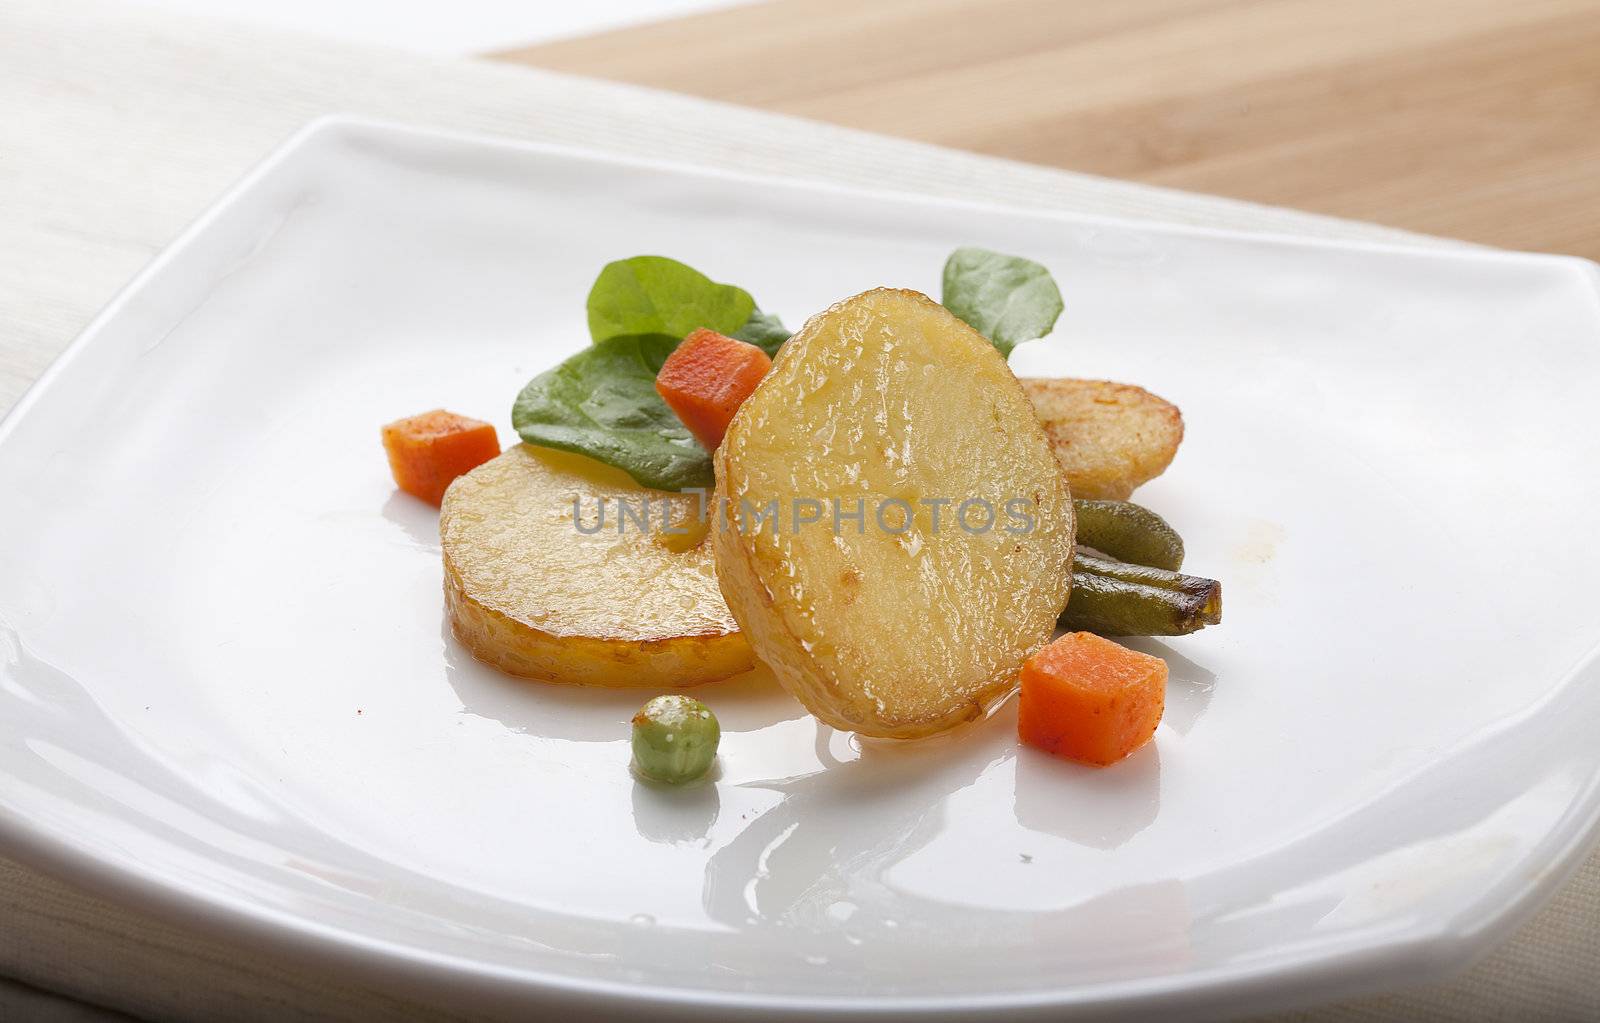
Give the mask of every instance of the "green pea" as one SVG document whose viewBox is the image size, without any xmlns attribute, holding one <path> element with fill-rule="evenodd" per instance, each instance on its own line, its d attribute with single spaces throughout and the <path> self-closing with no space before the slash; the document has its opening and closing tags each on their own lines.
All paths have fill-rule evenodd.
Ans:
<svg viewBox="0 0 1600 1023">
<path fill-rule="evenodd" d="M 638 773 L 653 780 L 671 784 L 687 783 L 704 775 L 715 759 L 720 738 L 720 727 L 714 713 L 702 702 L 683 695 L 662 695 L 649 700 L 632 719 L 632 746 L 634 765 Z"/>
</svg>

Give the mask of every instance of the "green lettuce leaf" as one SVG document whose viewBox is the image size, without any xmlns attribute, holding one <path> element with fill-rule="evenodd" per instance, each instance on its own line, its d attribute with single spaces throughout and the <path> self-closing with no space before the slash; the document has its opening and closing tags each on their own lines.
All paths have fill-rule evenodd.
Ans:
<svg viewBox="0 0 1600 1023">
<path fill-rule="evenodd" d="M 600 272 L 587 298 L 587 317 L 592 339 L 598 343 L 617 336 L 663 334 L 680 340 L 693 330 L 704 327 L 729 336 L 746 325 L 757 308 L 751 296 L 741 288 L 713 281 L 687 265 L 665 257 L 645 255 L 608 263 Z"/>
<path fill-rule="evenodd" d="M 793 334 L 786 329 L 776 315 L 763 312 L 759 308 L 753 311 L 748 321 L 738 330 L 729 336 L 761 347 L 770 356 L 775 356 L 783 343 Z"/>
<path fill-rule="evenodd" d="M 711 458 L 658 395 L 653 384 L 663 362 L 682 339 L 667 333 L 647 333 L 606 338 L 530 381 L 516 398 L 511 421 L 521 438 L 528 443 L 574 452 L 620 468 L 643 486 L 672 491 L 713 485 Z"/>
<path fill-rule="evenodd" d="M 942 305 L 989 339 L 1007 357 L 1017 344 L 1049 334 L 1064 307 L 1059 290 L 1048 270 L 1037 262 L 973 247 L 955 249 L 944 266 L 942 286 Z"/>
</svg>

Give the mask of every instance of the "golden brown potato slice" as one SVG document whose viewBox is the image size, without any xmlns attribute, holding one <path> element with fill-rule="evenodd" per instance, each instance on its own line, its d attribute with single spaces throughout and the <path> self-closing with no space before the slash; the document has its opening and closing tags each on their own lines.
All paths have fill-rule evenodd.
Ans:
<svg viewBox="0 0 1600 1023">
<path fill-rule="evenodd" d="M 870 735 L 908 738 L 928 735 L 980 716 L 1014 687 L 1023 660 L 1048 641 L 1068 597 L 1073 540 L 1072 505 L 1064 476 L 1021 387 L 994 346 L 935 302 L 916 292 L 882 289 L 855 296 L 814 317 L 781 350 L 772 370 L 739 411 L 715 457 L 719 495 L 731 524 L 712 528 L 718 576 L 730 608 L 758 656 L 810 711 L 829 725 Z M 757 512 L 777 511 L 756 529 Z M 983 503 L 995 513 L 984 530 Z M 848 515 L 863 511 L 860 531 Z"/>
<path fill-rule="evenodd" d="M 510 674 L 551 682 L 660 689 L 695 685 L 727 678 L 753 667 L 753 656 L 719 592 L 709 547 L 659 532 L 667 508 L 674 526 L 698 513 L 694 494 L 668 494 L 643 488 L 621 472 L 581 456 L 520 444 L 455 481 L 444 496 L 440 519 L 447 612 L 457 638 L 478 658 Z M 647 530 L 634 518 L 618 531 L 619 501 L 628 501 L 638 516 L 643 497 L 651 500 Z M 602 500 L 606 509 L 605 527 L 586 536 L 574 522 L 574 497 L 586 529 L 595 527 Z"/>
<path fill-rule="evenodd" d="M 1022 385 L 1033 404 L 1076 498 L 1126 500 L 1137 487 L 1160 475 L 1169 466 L 1184 435 L 1183 419 L 1177 407 L 1139 387 L 1105 381 L 1070 379 L 1022 379 Z"/>
</svg>

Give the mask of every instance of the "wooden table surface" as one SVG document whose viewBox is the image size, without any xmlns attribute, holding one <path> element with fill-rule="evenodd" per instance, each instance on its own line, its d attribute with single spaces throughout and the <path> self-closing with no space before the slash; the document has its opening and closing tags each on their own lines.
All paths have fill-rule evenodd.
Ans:
<svg viewBox="0 0 1600 1023">
<path fill-rule="evenodd" d="M 1088 0 L 776 0 L 497 54 L 500 59 L 668 89 L 1031 162 L 1317 211 L 1502 246 L 1600 257 L 1600 0 Z"/>
</svg>

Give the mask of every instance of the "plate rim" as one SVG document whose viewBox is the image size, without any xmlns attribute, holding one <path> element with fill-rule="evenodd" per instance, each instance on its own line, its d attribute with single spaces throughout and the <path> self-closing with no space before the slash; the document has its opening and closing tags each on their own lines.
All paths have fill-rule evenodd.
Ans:
<svg viewBox="0 0 1600 1023">
<path fill-rule="evenodd" d="M 865 1018 L 934 1017 L 970 1018 L 975 1014 L 1004 1014 L 1008 1018 L 1078 1015 L 1141 1017 L 1182 1009 L 1188 1016 L 1265 1012 L 1441 980 L 1466 969 L 1548 901 L 1600 842 L 1600 777 L 1597 770 L 1513 878 L 1484 891 L 1449 919 L 1366 938 L 1347 948 L 1293 953 L 1258 964 L 1031 991 L 931 996 L 873 995 L 815 996 L 710 990 L 624 983 L 501 965 L 393 941 L 194 886 L 90 850 L 0 801 L 0 852 L 42 873 L 136 911 L 212 934 L 262 944 L 284 959 L 327 965 L 417 991 L 517 1004 L 562 1002 L 575 1011 L 713 1012 L 719 1019 L 753 1011 L 785 1015 Z M 492 148 L 915 206 L 1024 215 L 1040 220 L 1302 248 L 1391 253 L 1443 259 L 1541 264 L 1575 273 L 1585 283 L 1600 325 L 1600 264 L 1577 256 L 1512 251 L 1476 246 L 1299 236 L 1290 233 L 1184 224 L 1135 217 L 1035 209 L 1008 203 L 960 199 L 739 171 L 465 131 L 429 128 L 357 115 L 323 114 L 295 131 L 219 196 L 114 295 L 0 418 L 0 446 L 62 373 L 149 284 L 234 206 L 316 141 L 327 136 L 405 137 L 414 141 Z M 1551 696 L 1600 664 L 1599 647 L 1589 651 Z"/>
</svg>

